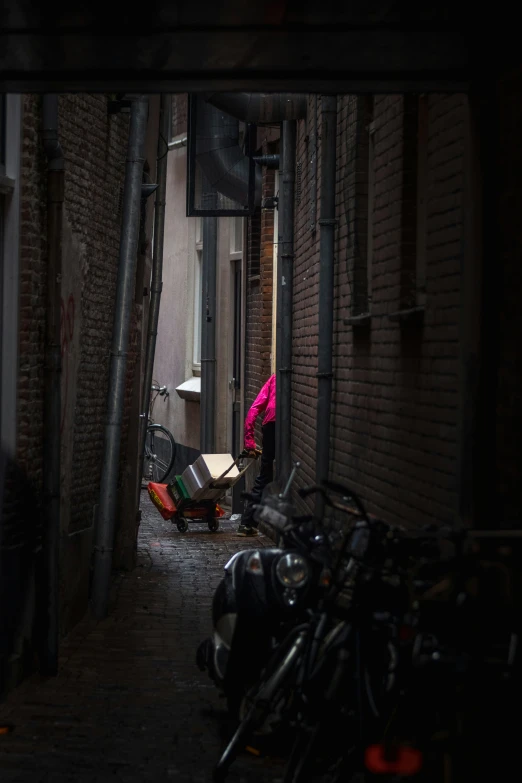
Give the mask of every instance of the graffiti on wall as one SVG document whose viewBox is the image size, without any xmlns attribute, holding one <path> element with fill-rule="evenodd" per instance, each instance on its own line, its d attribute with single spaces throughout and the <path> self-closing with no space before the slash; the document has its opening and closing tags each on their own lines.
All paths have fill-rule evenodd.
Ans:
<svg viewBox="0 0 522 783">
<path fill-rule="evenodd" d="M 69 372 L 69 358 L 72 340 L 74 335 L 75 307 L 75 300 L 72 292 L 68 298 L 66 304 L 63 297 L 61 301 L 61 312 L 60 325 L 61 355 L 63 382 L 62 389 L 61 433 L 63 431 L 68 400 Z"/>
</svg>

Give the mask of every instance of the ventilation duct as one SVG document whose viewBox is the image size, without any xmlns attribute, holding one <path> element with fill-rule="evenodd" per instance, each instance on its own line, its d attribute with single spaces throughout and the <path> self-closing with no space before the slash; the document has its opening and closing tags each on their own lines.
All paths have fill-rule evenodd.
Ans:
<svg viewBox="0 0 522 783">
<path fill-rule="evenodd" d="M 247 123 L 264 124 L 279 123 L 283 121 L 306 119 L 308 100 L 307 95 L 302 94 L 280 93 L 207 93 L 204 98 L 214 106 L 242 121 Z"/>
<path fill-rule="evenodd" d="M 239 120 L 201 99 L 198 95 L 195 128 L 195 163 L 203 176 L 195 180 L 194 204 L 197 210 L 209 194 L 218 193 L 215 208 L 221 210 L 242 208 L 247 210 L 251 202 L 249 187 L 254 187 L 254 202 L 257 207 L 261 202 L 261 171 L 246 154 L 240 143 Z"/>
</svg>

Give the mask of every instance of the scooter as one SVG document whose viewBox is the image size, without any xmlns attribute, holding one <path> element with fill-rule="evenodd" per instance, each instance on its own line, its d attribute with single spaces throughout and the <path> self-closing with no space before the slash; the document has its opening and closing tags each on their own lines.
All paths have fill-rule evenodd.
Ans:
<svg viewBox="0 0 522 783">
<path fill-rule="evenodd" d="M 197 652 L 197 663 L 201 671 L 207 670 L 209 675 L 226 699 L 230 714 L 236 719 L 240 714 L 245 695 L 258 679 L 263 668 L 278 644 L 292 626 L 298 624 L 306 614 L 307 608 L 317 600 L 317 592 L 325 589 L 328 576 L 325 572 L 329 548 L 328 538 L 321 533 L 317 522 L 312 516 L 296 517 L 289 499 L 290 491 L 299 463 L 294 467 L 283 493 L 274 492 L 273 486 L 267 487 L 253 514 L 257 522 L 264 522 L 278 533 L 278 546 L 248 550 L 236 553 L 225 566 L 225 574 L 214 594 L 212 610 L 213 634 L 200 645 Z"/>
</svg>

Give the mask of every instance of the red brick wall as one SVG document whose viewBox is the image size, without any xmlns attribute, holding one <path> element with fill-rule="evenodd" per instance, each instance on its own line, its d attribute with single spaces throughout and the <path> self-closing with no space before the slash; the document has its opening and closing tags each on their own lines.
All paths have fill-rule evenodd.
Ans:
<svg viewBox="0 0 522 783">
<path fill-rule="evenodd" d="M 273 269 L 274 210 L 259 210 L 248 222 L 248 247 L 246 293 L 246 322 L 245 389 L 245 411 L 249 408 L 262 386 L 271 374 Z M 263 168 L 262 198 L 274 195 L 274 170 Z M 262 153 L 277 151 L 272 145 L 263 144 Z M 258 430 L 257 435 L 259 443 L 261 420 L 261 416 L 257 423 Z"/>
<path fill-rule="evenodd" d="M 319 189 L 321 165 L 320 160 L 320 133 L 318 134 L 317 169 L 317 180 L 313 182 L 311 160 L 313 152 L 313 133 L 309 133 L 314 113 L 314 97 L 308 103 L 308 121 L 298 122 L 296 165 L 301 163 L 301 201 L 295 208 L 295 240 L 293 321 L 292 428 L 292 458 L 300 460 L 301 466 L 297 481 L 298 485 L 313 483 L 315 478 L 317 366 L 319 237 L 317 220 L 312 231 L 309 207 L 313 187 L 317 188 L 317 219 L 320 210 Z M 318 112 L 320 112 L 320 102 L 318 98 Z"/>
<path fill-rule="evenodd" d="M 17 458 L 37 487 L 41 489 L 42 472 L 43 422 L 43 369 L 45 338 L 46 254 L 46 182 L 43 175 L 45 164 L 40 140 L 41 119 L 39 99 L 26 94 L 23 107 L 23 143 L 21 167 L 20 277 L 19 345 L 20 357 L 19 374 Z"/>
<path fill-rule="evenodd" d="M 127 115 L 108 116 L 106 96 L 100 95 L 65 95 L 60 98 L 59 115 L 59 135 L 66 161 L 65 188 L 65 217 L 83 251 L 80 301 L 75 301 L 76 324 L 81 324 L 79 369 L 74 421 L 73 475 L 70 531 L 86 528 L 92 523 L 93 509 L 98 500 L 100 463 L 103 445 L 110 347 L 119 249 L 121 214 L 121 189 L 123 185 L 128 121 Z M 20 380 L 18 457 L 37 484 L 41 484 L 44 337 L 46 293 L 46 164 L 41 142 L 41 97 L 27 95 L 24 100 L 21 217 Z M 138 309 L 134 306 L 127 372 L 127 395 L 122 438 L 122 455 L 125 449 L 132 379 L 138 352 L 137 333 Z"/>
<path fill-rule="evenodd" d="M 403 150 L 404 99 L 400 96 L 376 96 L 374 106 L 375 136 L 375 180 L 371 322 L 364 328 L 344 324 L 354 313 L 352 300 L 362 242 L 354 241 L 364 235 L 364 165 L 365 155 L 354 149 L 355 140 L 362 132 L 357 127 L 357 106 L 362 113 L 363 105 L 347 95 L 338 100 L 337 233 L 334 325 L 334 385 L 331 460 L 333 477 L 350 482 L 366 500 L 371 511 L 390 520 L 410 523 L 451 520 L 456 510 L 457 387 L 459 278 L 461 247 L 463 166 L 463 97 L 431 96 L 429 100 L 427 258 L 425 323 L 404 325 L 391 321 L 388 316 L 401 308 L 400 288 L 404 233 L 402 203 L 405 185 Z M 315 470 L 316 389 L 318 306 L 318 235 L 314 238 L 307 223 L 311 182 L 305 121 L 298 128 L 298 160 L 303 160 L 302 200 L 296 211 L 296 249 L 294 299 L 293 453 L 302 463 L 302 481 L 313 480 Z"/>
<path fill-rule="evenodd" d="M 188 100 L 187 94 L 177 94 L 172 96 L 172 108 L 171 129 L 171 133 L 173 137 L 178 135 L 187 131 L 187 122 Z"/>
<path fill-rule="evenodd" d="M 128 115 L 108 115 L 105 95 L 63 95 L 60 102 L 60 120 L 59 133 L 66 160 L 65 211 L 74 233 L 83 246 L 87 261 L 82 269 L 81 302 L 75 303 L 81 312 L 80 359 L 78 375 L 73 456 L 73 481 L 71 490 L 75 501 L 71 507 L 70 531 L 78 530 L 91 525 L 94 505 L 98 502 L 100 470 L 103 448 L 110 351 L 119 251 L 121 216 L 120 193 L 123 186 L 128 124 Z M 121 454 L 125 453 L 128 410 L 132 388 L 129 381 L 126 387 L 126 406 L 122 436 Z M 131 333 L 127 377 L 130 381 L 136 357 L 135 341 Z"/>
</svg>

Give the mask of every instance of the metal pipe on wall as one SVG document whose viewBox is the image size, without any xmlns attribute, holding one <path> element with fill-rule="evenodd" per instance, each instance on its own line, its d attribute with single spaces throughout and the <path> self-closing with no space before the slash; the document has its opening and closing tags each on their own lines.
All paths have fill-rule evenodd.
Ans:
<svg viewBox="0 0 522 783">
<path fill-rule="evenodd" d="M 132 101 L 125 176 L 119 262 L 110 364 L 104 451 L 102 460 L 100 493 L 94 557 L 94 574 L 91 599 L 93 611 L 98 618 L 107 616 L 116 520 L 116 512 L 120 457 L 121 432 L 124 404 L 126 367 L 131 315 L 136 271 L 141 201 L 141 192 L 148 114 L 148 100 L 141 95 Z"/>
<path fill-rule="evenodd" d="M 321 100 L 321 174 L 320 197 L 320 257 L 319 290 L 318 380 L 316 445 L 316 479 L 318 483 L 329 477 L 331 405 L 333 370 L 333 316 L 334 294 L 334 262 L 336 215 L 335 193 L 336 181 L 337 96 L 322 95 Z M 316 501 L 316 513 L 321 514 L 323 509 L 323 499 L 318 495 Z"/>
<path fill-rule="evenodd" d="M 48 163 L 47 194 L 47 291 L 45 345 L 44 400 L 43 486 L 45 523 L 44 534 L 44 562 L 47 596 L 47 613 L 45 625 L 45 638 L 42 652 L 41 667 L 45 674 L 56 675 L 58 670 L 59 615 L 60 518 L 61 424 L 61 361 L 60 336 L 62 255 L 64 187 L 64 156 L 58 137 L 58 95 L 45 95 L 42 102 L 43 144 Z"/>
<path fill-rule="evenodd" d="M 288 478 L 291 468 L 291 414 L 292 408 L 291 385 L 292 363 L 292 322 L 293 288 L 294 233 L 295 158 L 296 154 L 296 134 L 297 130 L 295 121 L 284 121 L 282 125 L 282 163 L 280 175 L 280 183 L 277 276 L 276 353 L 276 470 L 278 479 Z"/>
<path fill-rule="evenodd" d="M 215 452 L 216 366 L 216 314 L 217 292 L 217 241 L 218 221 L 216 217 L 203 217 L 202 222 L 202 239 L 203 243 L 202 258 L 201 357 L 200 451 L 209 454 Z"/>
<path fill-rule="evenodd" d="M 139 440 L 139 462 L 137 495 L 139 504 L 139 498 L 143 473 L 145 444 L 152 382 L 162 289 L 163 255 L 168 157 L 169 119 L 169 108 L 168 103 L 172 96 L 165 94 L 161 96 L 159 128 L 157 151 L 156 181 L 158 186 L 156 192 L 154 219 L 153 248 L 147 340 L 140 419 Z"/>
</svg>

